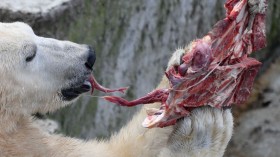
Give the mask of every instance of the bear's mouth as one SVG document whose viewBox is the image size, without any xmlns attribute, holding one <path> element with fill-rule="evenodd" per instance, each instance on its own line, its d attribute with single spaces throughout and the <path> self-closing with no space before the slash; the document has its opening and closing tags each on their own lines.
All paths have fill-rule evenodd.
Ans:
<svg viewBox="0 0 280 157">
<path fill-rule="evenodd" d="M 62 100 L 66 101 L 70 101 L 76 98 L 83 93 L 88 92 L 91 90 L 91 94 L 93 93 L 94 89 L 97 89 L 99 91 L 106 93 L 116 92 L 120 92 L 124 93 L 127 89 L 129 87 L 125 87 L 116 89 L 111 89 L 104 87 L 97 82 L 93 75 L 91 75 L 80 85 L 75 85 L 68 88 L 64 89 L 61 90 Z"/>
<path fill-rule="evenodd" d="M 70 101 L 76 98 L 80 95 L 84 93 L 89 92 L 92 88 L 93 90 L 93 85 L 91 81 L 90 76 L 89 79 L 85 80 L 82 84 L 78 84 L 77 86 L 77 84 L 73 85 L 68 88 L 64 89 L 61 90 L 62 100 L 65 101 Z"/>
</svg>

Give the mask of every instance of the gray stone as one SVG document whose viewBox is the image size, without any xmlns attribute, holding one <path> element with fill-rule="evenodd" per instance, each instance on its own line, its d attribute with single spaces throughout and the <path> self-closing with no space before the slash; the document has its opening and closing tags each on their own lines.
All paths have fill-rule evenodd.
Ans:
<svg viewBox="0 0 280 157">
<path fill-rule="evenodd" d="M 34 14 L 48 14 L 52 12 L 53 10 L 57 9 L 61 10 L 60 9 L 63 4 L 63 3 L 67 3 L 72 0 L 24 0 L 26 1 L 18 0 L 2 0 L 0 4 L 0 8 L 4 8 L 8 9 L 12 12 L 18 12 Z"/>
<path fill-rule="evenodd" d="M 79 0 L 1 0 L 0 7 L 0 21 L 5 22 L 22 21 L 27 23 L 32 26 L 36 34 L 46 36 L 54 37 L 58 38 L 62 38 L 66 36 L 68 25 L 76 19 L 77 15 L 81 10 L 83 2 Z"/>
<path fill-rule="evenodd" d="M 280 141 L 280 124 L 279 126 L 280 118 L 280 109 L 279 105 L 280 101 L 278 101 L 278 107 L 271 107 L 263 109 L 254 110 L 247 113 L 241 118 L 241 122 L 240 126 L 236 127 L 231 144 L 228 148 L 228 150 L 232 156 L 251 157 L 279 157 L 280 153 L 279 145 Z"/>
</svg>

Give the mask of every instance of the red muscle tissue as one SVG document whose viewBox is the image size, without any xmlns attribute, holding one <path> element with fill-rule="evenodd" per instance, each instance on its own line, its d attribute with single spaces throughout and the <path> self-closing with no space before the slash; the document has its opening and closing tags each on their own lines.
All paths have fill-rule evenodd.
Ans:
<svg viewBox="0 0 280 157">
<path fill-rule="evenodd" d="M 177 120 L 188 115 L 193 108 L 209 105 L 208 106 L 219 108 L 230 106 L 233 104 L 240 104 L 244 103 L 250 94 L 254 79 L 260 67 L 261 63 L 255 59 L 248 57 L 249 54 L 266 46 L 265 29 L 265 14 L 267 6 L 267 0 L 227 0 L 225 4 L 226 12 L 226 18 L 218 22 L 210 32 L 201 39 L 193 41 L 189 46 L 184 49 L 185 52 L 181 59 L 183 63 L 178 66 L 174 66 L 168 69 L 165 73 L 171 87 L 167 89 L 157 89 L 149 93 L 143 97 L 132 101 L 128 101 L 122 98 L 113 96 L 105 96 L 104 98 L 109 101 L 124 106 L 134 106 L 140 104 L 144 104 L 158 102 L 162 103 L 160 109 L 147 109 L 147 116 L 142 125 L 149 128 L 154 127 L 163 127 L 175 124 Z"/>
</svg>

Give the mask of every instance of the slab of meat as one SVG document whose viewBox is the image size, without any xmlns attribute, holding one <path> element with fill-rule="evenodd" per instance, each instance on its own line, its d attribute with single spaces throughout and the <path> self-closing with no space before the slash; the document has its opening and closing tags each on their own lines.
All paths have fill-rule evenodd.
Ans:
<svg viewBox="0 0 280 157">
<path fill-rule="evenodd" d="M 185 52 L 181 59 L 183 64 L 169 68 L 165 73 L 170 83 L 170 88 L 166 89 L 159 89 L 155 90 L 143 97 L 132 101 L 128 101 L 122 98 L 113 96 L 109 96 L 103 97 L 109 101 L 124 106 L 134 106 L 140 104 L 144 104 L 156 102 L 160 102 L 162 106 L 158 109 L 147 109 L 147 116 L 142 125 L 149 128 L 154 127 L 163 127 L 175 124 L 178 119 L 188 115 L 193 108 L 207 105 L 218 108 L 230 106 L 233 104 L 240 104 L 244 103 L 250 94 L 255 76 L 256 76 L 261 63 L 252 58 L 248 57 L 249 54 L 266 46 L 265 29 L 265 14 L 267 6 L 267 0 L 227 0 L 225 4 L 226 12 L 226 18 L 218 22 L 210 32 L 202 38 L 194 41 L 184 49 Z"/>
</svg>

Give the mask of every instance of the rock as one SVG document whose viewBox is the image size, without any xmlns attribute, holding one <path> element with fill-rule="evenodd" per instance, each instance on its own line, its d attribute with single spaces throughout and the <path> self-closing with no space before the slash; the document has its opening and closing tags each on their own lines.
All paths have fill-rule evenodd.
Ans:
<svg viewBox="0 0 280 157">
<path fill-rule="evenodd" d="M 0 7 L 0 21 L 5 22 L 22 21 L 27 23 L 32 26 L 36 34 L 41 35 L 54 37 L 58 38 L 62 38 L 66 36 L 65 32 L 67 32 L 67 28 L 66 26 L 75 20 L 76 15 L 82 7 L 82 1 L 76 0 L 33 0 L 35 1 L 30 0 L 26 1 L 18 0 L 1 0 Z M 61 28 L 64 27 L 64 31 L 61 32 Z"/>
<path fill-rule="evenodd" d="M 56 9 L 60 10 L 62 9 L 59 9 L 63 3 L 66 3 L 70 1 L 71 0 L 53 0 L 35 1 L 30 1 L 12 0 L 2 0 L 1 3 L 1 8 L 5 8 L 12 12 L 20 12 L 28 14 L 48 14 L 52 13 L 52 11 Z"/>
<path fill-rule="evenodd" d="M 280 138 L 280 125 L 278 124 L 280 120 L 280 116 L 279 115 L 280 109 L 279 105 L 280 101 L 277 102 L 272 102 L 272 105 L 277 105 L 273 103 L 277 103 L 278 107 L 271 107 L 263 109 L 254 110 L 247 113 L 240 119 L 241 124 L 235 128 L 234 134 L 230 145 L 229 145 L 227 152 L 232 155 L 226 155 L 226 156 L 239 157 L 279 157 L 280 152 L 279 148 Z"/>
</svg>

